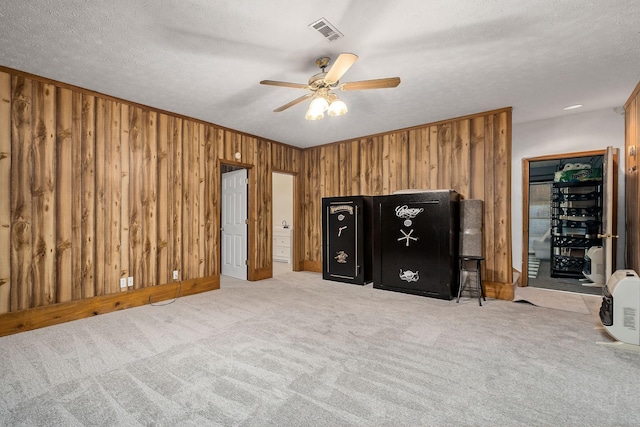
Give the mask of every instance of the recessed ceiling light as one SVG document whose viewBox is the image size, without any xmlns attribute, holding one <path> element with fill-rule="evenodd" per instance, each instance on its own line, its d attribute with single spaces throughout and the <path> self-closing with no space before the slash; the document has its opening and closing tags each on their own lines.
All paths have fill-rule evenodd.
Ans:
<svg viewBox="0 0 640 427">
<path fill-rule="evenodd" d="M 581 104 L 574 104 L 576 105 L 572 105 L 564 107 L 563 110 L 570 110 L 580 108 L 584 105 Z"/>
</svg>

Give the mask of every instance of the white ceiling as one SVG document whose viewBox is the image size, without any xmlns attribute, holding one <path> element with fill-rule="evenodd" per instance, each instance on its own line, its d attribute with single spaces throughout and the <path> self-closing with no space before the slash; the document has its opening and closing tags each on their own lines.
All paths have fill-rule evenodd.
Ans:
<svg viewBox="0 0 640 427">
<path fill-rule="evenodd" d="M 517 123 L 622 106 L 640 79 L 640 1 L 636 0 L 395 0 L 328 0 L 313 2 L 294 0 L 257 1 L 253 0 L 4 0 L 0 9 L 0 65 L 13 68 L 295 146 L 308 147 L 509 106 L 513 106 L 513 121 Z M 338 93 L 349 107 L 348 115 L 313 122 L 303 119 L 308 101 L 276 114 L 272 110 L 304 94 L 304 90 L 260 85 L 258 81 L 265 79 L 304 83 L 319 70 L 314 59 L 323 56 L 337 57 L 340 52 L 356 53 L 360 58 L 343 77 L 342 82 L 398 76 L 403 80 L 397 88 Z M 344 34 L 343 38 L 330 43 L 308 25 L 324 16 Z M 565 113 L 562 107 L 580 102 L 585 107 Z"/>
</svg>

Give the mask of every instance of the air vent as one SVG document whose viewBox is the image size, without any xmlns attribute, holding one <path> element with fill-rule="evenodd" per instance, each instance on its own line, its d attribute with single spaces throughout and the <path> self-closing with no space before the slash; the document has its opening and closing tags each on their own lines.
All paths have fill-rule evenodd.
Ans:
<svg viewBox="0 0 640 427">
<path fill-rule="evenodd" d="M 329 41 L 334 41 L 345 36 L 339 31 L 330 23 L 324 18 L 322 18 L 308 25 L 318 31 L 324 37 Z"/>
</svg>

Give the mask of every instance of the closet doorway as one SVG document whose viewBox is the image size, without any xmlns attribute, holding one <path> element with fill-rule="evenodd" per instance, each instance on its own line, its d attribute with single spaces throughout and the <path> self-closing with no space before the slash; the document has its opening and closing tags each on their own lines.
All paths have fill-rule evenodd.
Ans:
<svg viewBox="0 0 640 427">
<path fill-rule="evenodd" d="M 293 270 L 294 254 L 294 234 L 296 226 L 294 216 L 294 188 L 295 184 L 294 180 L 295 176 L 287 173 L 273 172 L 272 177 L 272 229 L 273 233 L 272 244 L 272 275 L 276 276 L 287 273 Z"/>
<path fill-rule="evenodd" d="M 614 269 L 615 225 L 617 199 L 616 195 L 617 151 L 610 147 L 606 150 L 583 152 L 523 159 L 523 272 L 520 285 L 578 293 L 600 295 L 606 279 Z"/>
</svg>

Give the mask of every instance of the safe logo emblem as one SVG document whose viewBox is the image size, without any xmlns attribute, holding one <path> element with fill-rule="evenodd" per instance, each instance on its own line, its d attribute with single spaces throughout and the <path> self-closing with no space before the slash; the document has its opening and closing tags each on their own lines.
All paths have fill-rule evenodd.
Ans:
<svg viewBox="0 0 640 427">
<path fill-rule="evenodd" d="M 333 258 L 339 263 L 347 263 L 348 254 L 347 254 L 343 251 L 338 251 L 336 256 Z"/>
<path fill-rule="evenodd" d="M 407 227 L 411 226 L 412 222 L 411 220 L 415 218 L 418 214 L 424 211 L 424 208 L 410 208 L 406 205 L 401 205 L 403 206 L 398 206 L 394 209 L 397 217 L 405 219 L 404 224 Z"/>
<path fill-rule="evenodd" d="M 409 282 L 417 282 L 419 279 L 419 271 L 413 272 L 411 270 L 407 270 L 403 271 L 404 270 L 400 269 L 399 278 L 404 281 Z"/>
</svg>

